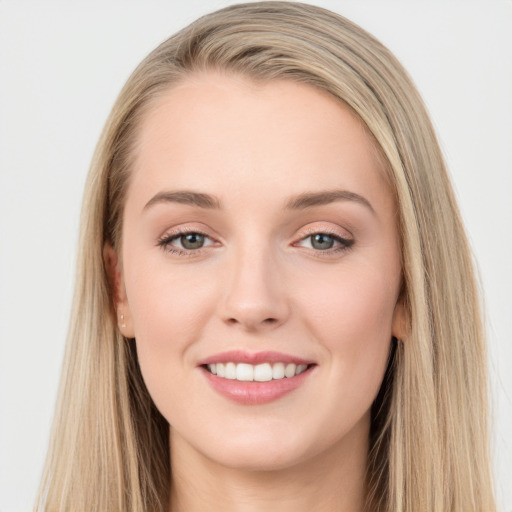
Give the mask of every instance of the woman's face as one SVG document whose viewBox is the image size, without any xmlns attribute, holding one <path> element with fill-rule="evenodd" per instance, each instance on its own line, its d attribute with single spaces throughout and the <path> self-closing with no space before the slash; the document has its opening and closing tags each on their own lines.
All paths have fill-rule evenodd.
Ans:
<svg viewBox="0 0 512 512">
<path fill-rule="evenodd" d="M 402 277 L 394 200 L 373 146 L 360 121 L 346 107 L 326 93 L 308 86 L 284 80 L 258 84 L 237 75 L 207 73 L 192 76 L 173 88 L 149 111 L 142 123 L 124 212 L 118 314 L 124 314 L 122 333 L 135 338 L 142 375 L 155 404 L 171 425 L 171 443 L 228 467 L 259 469 L 283 468 L 325 453 L 342 454 L 356 446 L 367 446 L 371 406 L 383 379 L 393 334 L 400 335 L 402 308 L 397 302 Z"/>
</svg>

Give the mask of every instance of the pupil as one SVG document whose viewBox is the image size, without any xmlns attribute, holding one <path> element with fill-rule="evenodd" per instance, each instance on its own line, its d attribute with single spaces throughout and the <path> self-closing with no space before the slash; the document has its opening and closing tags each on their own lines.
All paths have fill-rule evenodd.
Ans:
<svg viewBox="0 0 512 512">
<path fill-rule="evenodd" d="M 334 243 L 334 239 L 331 236 L 323 234 L 316 234 L 312 236 L 312 244 L 313 248 L 321 250 L 331 249 Z"/>
<path fill-rule="evenodd" d="M 196 233 L 191 233 L 182 236 L 181 239 L 182 246 L 186 249 L 196 249 L 202 247 L 204 242 L 204 236 Z"/>
</svg>

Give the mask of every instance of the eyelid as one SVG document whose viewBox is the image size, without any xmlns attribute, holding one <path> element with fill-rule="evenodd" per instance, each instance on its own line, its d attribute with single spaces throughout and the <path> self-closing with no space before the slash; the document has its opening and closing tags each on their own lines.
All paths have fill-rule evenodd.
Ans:
<svg viewBox="0 0 512 512">
<path fill-rule="evenodd" d="M 178 227 L 168 230 L 161 236 L 157 240 L 156 245 L 165 251 L 172 254 L 177 254 L 183 256 L 199 256 L 207 248 L 219 243 L 216 239 L 208 234 L 206 230 L 192 226 L 184 226 L 182 227 Z M 191 233 L 198 234 L 213 242 L 197 249 L 188 249 L 172 245 L 171 242 L 181 238 L 180 237 Z"/>
<path fill-rule="evenodd" d="M 291 245 L 298 247 L 302 247 L 316 256 L 321 257 L 330 257 L 338 255 L 343 252 L 350 250 L 355 242 L 352 236 L 348 237 L 340 233 L 340 230 L 331 227 L 321 226 L 312 226 L 305 229 L 301 234 L 301 238 Z M 331 248 L 322 250 L 311 247 L 304 247 L 299 244 L 316 234 L 324 234 L 333 238 L 337 244 L 336 246 Z"/>
<path fill-rule="evenodd" d="M 347 230 L 343 230 L 348 233 L 348 236 L 341 233 L 341 229 L 328 226 L 320 226 L 316 225 L 314 226 L 306 227 L 302 232 L 301 230 L 300 239 L 297 241 L 300 241 L 314 234 L 325 234 L 330 235 L 339 239 L 346 241 L 354 241 L 352 236 Z"/>
</svg>

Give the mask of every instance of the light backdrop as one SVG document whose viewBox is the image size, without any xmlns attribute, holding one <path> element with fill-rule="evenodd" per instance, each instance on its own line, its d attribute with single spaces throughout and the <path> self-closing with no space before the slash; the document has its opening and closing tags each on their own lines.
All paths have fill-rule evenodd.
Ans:
<svg viewBox="0 0 512 512">
<path fill-rule="evenodd" d="M 234 2 L 208 0 L 168 1 L 71 1 L 0 0 L 0 512 L 29 511 L 33 503 L 47 446 L 71 302 L 79 211 L 83 184 L 92 153 L 106 117 L 122 85 L 138 62 L 162 40 L 200 15 Z M 508 0 L 453 1 L 324 0 L 311 2 L 341 13 L 367 29 L 392 49 L 409 71 L 423 95 L 436 126 L 479 265 L 486 294 L 495 421 L 495 462 L 498 493 L 504 512 L 512 511 L 512 325 L 512 2 Z"/>
</svg>

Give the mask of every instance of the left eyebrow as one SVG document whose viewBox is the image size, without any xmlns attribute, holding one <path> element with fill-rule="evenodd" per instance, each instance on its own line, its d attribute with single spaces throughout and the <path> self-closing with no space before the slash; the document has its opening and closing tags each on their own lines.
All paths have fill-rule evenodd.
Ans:
<svg viewBox="0 0 512 512">
<path fill-rule="evenodd" d="M 331 190 L 300 194 L 291 198 L 286 204 L 285 209 L 295 210 L 306 209 L 312 207 L 325 205 L 339 201 L 348 201 L 355 202 L 364 206 L 371 211 L 372 214 L 376 215 L 376 212 L 370 202 L 364 197 L 356 193 L 345 190 Z"/>
</svg>

